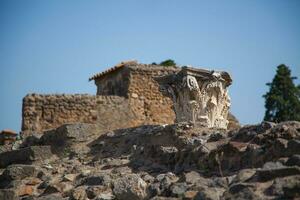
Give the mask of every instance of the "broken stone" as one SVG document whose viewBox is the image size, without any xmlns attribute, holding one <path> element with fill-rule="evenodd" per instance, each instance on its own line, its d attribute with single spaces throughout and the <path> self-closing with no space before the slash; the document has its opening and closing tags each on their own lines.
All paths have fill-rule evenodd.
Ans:
<svg viewBox="0 0 300 200">
<path fill-rule="evenodd" d="M 40 184 L 41 182 L 42 181 L 38 178 L 32 177 L 34 178 L 31 178 L 27 183 L 26 181 L 26 185 L 30 185 L 34 186 Z"/>
<path fill-rule="evenodd" d="M 266 191 L 271 195 L 272 195 L 289 198 L 292 199 L 298 197 L 300 197 L 300 177 L 299 175 L 297 176 L 292 176 L 280 178 L 276 178 L 273 183 L 272 186 Z"/>
<path fill-rule="evenodd" d="M 195 199 L 196 195 L 197 195 L 198 191 L 189 191 L 191 190 L 187 191 L 184 193 L 183 199 L 187 200 L 191 200 Z"/>
<path fill-rule="evenodd" d="M 102 173 L 94 173 L 96 174 L 92 174 L 87 177 L 85 177 L 80 180 L 79 181 L 79 185 L 86 185 L 90 186 L 97 185 L 110 186 L 112 181 L 110 175 Z"/>
<path fill-rule="evenodd" d="M 41 196 L 36 199 L 37 200 L 64 200 L 64 198 L 62 198 L 60 194 L 51 194 L 49 195 Z"/>
<path fill-rule="evenodd" d="M 156 179 L 154 177 L 148 174 L 144 174 L 146 175 L 142 176 L 142 179 L 147 183 L 151 183 Z"/>
<path fill-rule="evenodd" d="M 202 179 L 202 178 L 198 172 L 192 171 L 191 172 L 185 173 L 184 176 L 184 181 L 188 184 L 196 184 L 198 181 Z"/>
<path fill-rule="evenodd" d="M 212 200 L 220 200 L 223 193 L 223 190 L 221 190 L 217 188 L 203 188 L 202 190 L 198 192 L 195 198 L 195 199 Z"/>
<path fill-rule="evenodd" d="M 88 198 L 91 199 L 93 199 L 103 193 L 106 192 L 106 193 L 111 192 L 111 189 L 105 186 L 88 186 L 86 189 L 86 193 Z"/>
<path fill-rule="evenodd" d="M 113 182 L 113 186 L 114 186 L 113 192 L 117 199 L 123 200 L 130 199 L 134 200 L 145 199 L 147 195 L 146 190 L 147 185 L 138 175 L 134 174 L 131 174 L 127 175 L 123 176 L 125 177 L 119 178 Z"/>
<path fill-rule="evenodd" d="M 5 152 L 0 154 L 0 168 L 3 168 L 11 164 L 24 164 L 31 163 L 35 161 L 42 161 L 50 158 L 52 155 L 50 146 L 30 146 L 32 147 L 27 147 L 22 149 Z"/>
<path fill-rule="evenodd" d="M 294 167 L 284 167 L 268 169 L 257 170 L 257 172 L 256 173 L 259 178 L 259 180 L 264 181 L 272 180 L 272 179 L 280 177 L 284 177 L 294 175 L 299 175 L 300 173 L 300 167 L 296 166 L 292 166 Z"/>
<path fill-rule="evenodd" d="M 71 199 L 78 200 L 85 200 L 87 199 L 87 195 L 86 192 L 85 187 L 81 186 L 78 187 L 73 189 L 73 191 L 71 193 Z"/>
<path fill-rule="evenodd" d="M 78 174 L 65 174 L 63 178 L 64 181 L 68 181 L 72 182 L 76 179 L 77 175 Z"/>
<path fill-rule="evenodd" d="M 210 135 L 208 140 L 206 141 L 209 142 L 213 142 L 218 141 L 225 138 L 226 137 L 224 133 L 218 132 L 216 133 L 214 133 Z"/>
<path fill-rule="evenodd" d="M 171 189 L 171 195 L 175 197 L 182 197 L 186 191 L 188 187 L 186 183 L 182 182 L 184 183 L 175 183 L 171 186 L 170 191 Z"/>
<path fill-rule="evenodd" d="M 74 142 L 82 142 L 86 141 L 89 137 L 91 135 L 94 133 L 94 126 L 89 124 L 80 123 L 76 123 L 74 124 L 66 124 L 59 127 L 59 128 L 46 131 L 40 139 L 40 143 L 46 145 L 57 146 L 61 146 L 65 145 L 68 141 L 68 140 L 72 140 Z"/>
<path fill-rule="evenodd" d="M 235 184 L 230 187 L 229 190 L 224 193 L 224 199 L 228 200 L 232 199 L 255 200 L 262 200 L 262 198 L 261 198 L 256 194 L 255 193 L 253 189 L 253 186 L 248 184 L 244 184 L 238 183 L 240 184 Z"/>
<path fill-rule="evenodd" d="M 156 178 L 156 179 L 160 184 L 160 186 L 159 187 L 162 192 L 168 189 L 171 185 L 173 183 L 177 182 L 179 179 L 176 175 L 170 172 L 166 174 L 159 174 Z"/>
<path fill-rule="evenodd" d="M 37 171 L 35 167 L 31 165 L 14 164 L 16 165 L 11 165 L 6 168 L 2 175 L 6 180 L 21 180 L 27 177 L 37 176 Z"/>
<path fill-rule="evenodd" d="M 257 170 L 251 169 L 244 169 L 240 171 L 239 172 L 236 176 L 232 181 L 232 183 L 244 182 L 246 181 L 255 175 L 256 171 Z"/>
<path fill-rule="evenodd" d="M 298 154 L 292 156 L 287 160 L 286 165 L 290 166 L 294 166 L 295 165 L 300 167 L 300 155 Z"/>
<path fill-rule="evenodd" d="M 0 189 L 0 199 L 3 200 L 1 199 L 6 200 L 18 200 L 18 198 L 15 190 L 13 189 Z"/>
<path fill-rule="evenodd" d="M 32 195 L 34 191 L 34 190 L 33 186 L 25 185 L 18 188 L 18 196 Z"/>
<path fill-rule="evenodd" d="M 96 197 L 96 200 L 111 200 L 115 199 L 115 196 L 111 193 L 103 193 L 99 195 Z"/>
<path fill-rule="evenodd" d="M 64 182 L 60 182 L 62 183 L 50 183 L 45 189 L 43 193 L 43 195 L 55 193 L 59 193 L 63 194 L 69 192 L 73 189 L 73 187 L 70 183 Z"/>
<path fill-rule="evenodd" d="M 287 146 L 287 154 L 289 155 L 300 154 L 300 140 L 296 140 L 292 139 L 294 140 L 289 140 Z"/>
</svg>

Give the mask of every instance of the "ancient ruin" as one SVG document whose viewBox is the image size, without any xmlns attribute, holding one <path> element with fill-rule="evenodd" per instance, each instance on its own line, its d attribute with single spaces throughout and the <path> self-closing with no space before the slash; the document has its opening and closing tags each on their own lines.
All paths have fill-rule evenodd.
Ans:
<svg viewBox="0 0 300 200">
<path fill-rule="evenodd" d="M 230 105 L 230 98 L 228 94 L 227 87 L 231 84 L 232 80 L 230 76 L 227 72 L 222 72 L 199 69 L 188 67 L 184 67 L 178 73 L 164 76 L 156 79 L 162 84 L 163 90 L 167 92 L 171 96 L 173 100 L 176 117 L 176 122 L 191 122 L 198 126 L 222 128 L 226 130 L 228 123 L 227 117 Z"/>
<path fill-rule="evenodd" d="M 97 87 L 97 91 L 96 95 L 79 94 L 65 95 L 51 95 L 29 94 L 23 99 L 22 122 L 22 132 L 25 134 L 31 134 L 32 132 L 41 133 L 46 130 L 56 128 L 64 124 L 78 122 L 97 124 L 103 132 L 116 129 L 133 127 L 141 125 L 154 124 L 173 124 L 175 121 L 180 122 L 186 121 L 201 124 L 206 127 L 211 127 L 226 128 L 228 124 L 227 116 L 230 103 L 227 92 L 227 88 L 231 81 L 230 76 L 225 72 L 216 72 L 202 69 L 171 66 L 167 67 L 158 65 L 148 64 L 142 64 L 135 61 L 126 61 L 93 76 L 89 80 L 94 81 Z M 172 91 L 173 96 L 166 95 L 161 90 L 161 82 L 155 79 L 158 77 L 165 77 L 164 86 L 169 85 L 169 91 Z M 233 124 L 236 124 L 236 120 L 232 120 Z"/>
<path fill-rule="evenodd" d="M 156 65 L 146 65 L 131 61 L 119 64 L 90 78 L 97 84 L 97 95 L 76 94 L 72 95 L 50 95 L 28 94 L 23 101 L 23 124 L 21 137 L 8 129 L 0 133 L 0 200 L 32 199 L 37 200 L 138 200 L 190 200 L 201 199 L 205 200 L 258 199 L 300 199 L 300 122 L 290 121 L 280 123 L 264 122 L 259 124 L 240 127 L 232 126 L 237 121 L 229 112 L 230 101 L 227 90 L 232 81 L 228 73 L 189 67 L 167 67 Z"/>
</svg>

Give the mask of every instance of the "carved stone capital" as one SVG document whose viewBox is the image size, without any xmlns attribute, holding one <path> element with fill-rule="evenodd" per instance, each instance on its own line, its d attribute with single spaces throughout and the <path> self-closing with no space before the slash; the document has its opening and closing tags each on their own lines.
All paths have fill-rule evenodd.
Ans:
<svg viewBox="0 0 300 200">
<path fill-rule="evenodd" d="M 176 117 L 176 122 L 190 122 L 196 125 L 226 129 L 228 124 L 227 116 L 230 106 L 230 99 L 228 94 L 227 87 L 231 84 L 232 80 L 230 76 L 227 72 L 223 72 L 211 71 L 203 69 L 198 69 L 187 67 L 183 67 L 181 71 L 174 75 L 168 75 L 157 79 L 161 86 L 161 87 L 165 94 L 171 96 L 173 100 Z"/>
</svg>

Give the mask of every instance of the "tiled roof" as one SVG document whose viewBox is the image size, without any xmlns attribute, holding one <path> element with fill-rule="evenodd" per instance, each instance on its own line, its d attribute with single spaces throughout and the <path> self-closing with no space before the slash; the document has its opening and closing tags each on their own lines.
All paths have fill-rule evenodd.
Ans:
<svg viewBox="0 0 300 200">
<path fill-rule="evenodd" d="M 119 69 L 125 66 L 126 65 L 130 65 L 137 64 L 139 63 L 135 60 L 132 60 L 128 61 L 123 61 L 120 63 L 119 63 L 113 67 L 106 70 L 102 72 L 98 73 L 93 76 L 89 78 L 89 81 L 94 80 L 98 78 L 102 77 L 102 76 L 117 70 L 118 69 Z"/>
<path fill-rule="evenodd" d="M 3 134 L 10 135 L 16 135 L 18 134 L 14 131 L 9 129 L 5 129 L 1 131 L 0 134 L 2 134 L 5 135 Z"/>
</svg>

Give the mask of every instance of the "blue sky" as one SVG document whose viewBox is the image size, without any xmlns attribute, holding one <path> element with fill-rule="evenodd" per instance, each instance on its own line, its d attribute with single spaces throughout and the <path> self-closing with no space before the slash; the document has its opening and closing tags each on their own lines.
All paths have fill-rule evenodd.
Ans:
<svg viewBox="0 0 300 200">
<path fill-rule="evenodd" d="M 279 64 L 284 63 L 290 67 L 294 76 L 300 76 L 300 1 L 296 0 L 250 0 L 205 1 L 195 0 L 184 1 L 170 0 L 151 0 L 94 1 L 58 0 L 32 1 L 0 0 L 0 73 L 1 77 L 0 88 L 1 95 L 0 106 L 0 129 L 9 128 L 19 131 L 21 127 L 22 98 L 28 93 L 85 93 L 96 94 L 96 88 L 92 82 L 88 82 L 88 78 L 95 73 L 103 70 L 123 60 L 135 59 L 142 63 L 158 62 L 172 57 L 180 65 L 190 65 L 208 68 L 225 70 L 231 73 L 234 81 L 230 89 L 232 104 L 232 111 L 243 124 L 259 123 L 264 115 L 264 100 L 262 96 L 268 89 L 265 83 L 271 81 Z"/>
</svg>

